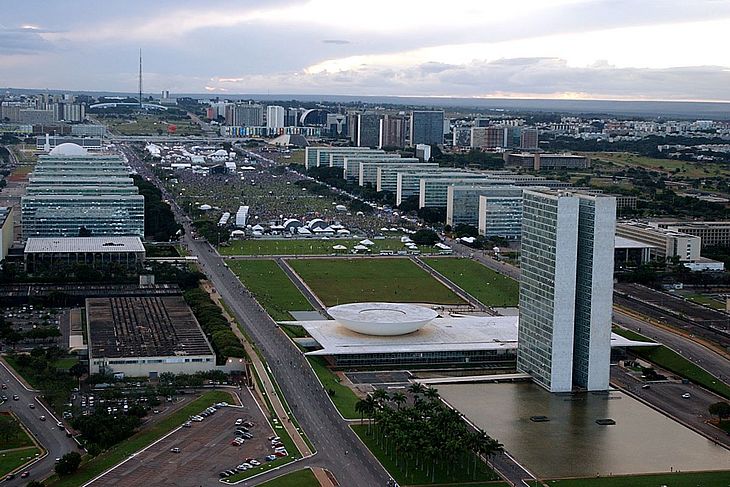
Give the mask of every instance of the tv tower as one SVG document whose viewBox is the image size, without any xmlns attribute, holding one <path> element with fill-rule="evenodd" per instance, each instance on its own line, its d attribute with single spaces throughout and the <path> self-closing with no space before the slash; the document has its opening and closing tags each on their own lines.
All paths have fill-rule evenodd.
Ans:
<svg viewBox="0 0 730 487">
<path fill-rule="evenodd" d="M 139 108 L 142 109 L 142 92 L 143 88 L 142 73 L 142 51 L 140 47 L 139 56 Z"/>
</svg>

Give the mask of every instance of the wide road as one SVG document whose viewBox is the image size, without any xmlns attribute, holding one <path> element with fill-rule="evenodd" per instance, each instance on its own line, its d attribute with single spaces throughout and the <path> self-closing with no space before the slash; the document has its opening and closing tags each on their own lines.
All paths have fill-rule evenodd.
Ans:
<svg viewBox="0 0 730 487">
<path fill-rule="evenodd" d="M 231 309 L 232 313 L 262 353 L 301 426 L 315 446 L 317 454 L 310 462 L 331 471 L 342 485 L 368 487 L 385 486 L 390 477 L 369 451 L 359 440 L 339 414 L 302 355 L 228 268 L 222 259 L 207 242 L 193 239 L 190 221 L 163 189 L 163 195 L 170 200 L 177 219 L 185 228 L 184 242 L 192 255 L 197 256 L 202 270 Z M 125 149 L 130 165 L 162 189 L 157 179 L 130 149 Z M 270 476 L 261 476 L 262 481 Z M 255 485 L 254 481 L 246 485 Z"/>
<path fill-rule="evenodd" d="M 48 452 L 48 455 L 25 469 L 30 472 L 30 477 L 22 480 L 18 474 L 14 480 L 2 483 L 3 486 L 23 486 L 32 480 L 42 480 L 52 473 L 54 468 L 56 459 L 71 451 L 79 451 L 76 442 L 72 439 L 67 437 L 65 431 L 57 427 L 57 420 L 36 397 L 37 391 L 27 389 L 10 370 L 3 361 L 0 361 L 0 383 L 7 384 L 7 389 L 1 391 L 3 395 L 8 396 L 8 401 L 0 406 L 0 411 L 13 411 L 23 423 L 32 433 L 36 439 Z M 46 416 L 46 421 L 40 421 L 40 415 Z M 13 400 L 13 395 L 19 396 L 19 400 Z M 29 408 L 30 403 L 34 405 L 34 409 Z"/>
</svg>

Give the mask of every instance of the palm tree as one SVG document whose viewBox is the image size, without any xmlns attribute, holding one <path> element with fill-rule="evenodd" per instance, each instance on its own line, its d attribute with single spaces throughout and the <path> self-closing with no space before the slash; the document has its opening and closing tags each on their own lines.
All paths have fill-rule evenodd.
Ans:
<svg viewBox="0 0 730 487">
<path fill-rule="evenodd" d="M 431 401 L 436 401 L 440 396 L 438 392 L 435 388 L 431 387 L 429 387 L 424 391 L 424 396 Z"/>
<path fill-rule="evenodd" d="M 422 384 L 417 382 L 413 382 L 408 386 L 407 391 L 415 395 L 421 395 L 426 391 L 426 387 Z"/>
<path fill-rule="evenodd" d="M 383 389 L 379 388 L 376 388 L 372 394 L 373 399 L 378 403 L 378 405 L 382 407 L 383 404 L 389 399 L 389 395 L 388 392 Z"/>
<path fill-rule="evenodd" d="M 402 392 L 396 392 L 391 395 L 391 400 L 397 404 L 398 411 L 399 410 L 400 410 L 403 403 L 405 403 L 407 399 L 406 395 Z"/>
</svg>

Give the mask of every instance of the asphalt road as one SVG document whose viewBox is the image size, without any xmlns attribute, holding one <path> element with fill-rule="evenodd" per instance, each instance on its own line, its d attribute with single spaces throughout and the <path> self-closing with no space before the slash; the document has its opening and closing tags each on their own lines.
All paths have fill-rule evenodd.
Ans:
<svg viewBox="0 0 730 487">
<path fill-rule="evenodd" d="M 635 331 L 656 341 L 675 351 L 694 363 L 700 366 L 712 374 L 726 382 L 730 381 L 730 364 L 726 358 L 700 344 L 673 332 L 647 322 L 639 320 L 619 311 L 614 310 L 613 318 L 614 322 L 625 328 Z"/>
<path fill-rule="evenodd" d="M 26 389 L 6 367 L 4 363 L 0 361 L 0 383 L 7 384 L 9 389 L 2 390 L 2 394 L 8 396 L 8 401 L 0 406 L 0 411 L 13 411 L 32 433 L 36 439 L 48 452 L 46 456 L 24 470 L 30 471 L 30 476 L 22 480 L 18 474 L 14 480 L 2 483 L 3 486 L 23 486 L 32 480 L 42 480 L 53 472 L 56 459 L 71 451 L 79 451 L 76 443 L 73 439 L 66 437 L 65 431 L 57 428 L 57 420 L 36 397 L 36 391 Z M 19 401 L 12 400 L 13 395 L 19 395 Z M 47 417 L 46 421 L 40 421 L 41 414 Z M 30 409 L 28 404 L 34 404 L 36 409 Z"/>
<path fill-rule="evenodd" d="M 711 419 L 708 410 L 710 404 L 723 400 L 724 399 L 694 384 L 683 384 L 676 382 L 652 382 L 647 389 L 641 389 L 644 383 L 619 367 L 611 367 L 611 382 L 657 409 L 665 414 L 699 432 L 710 439 L 730 449 L 730 437 L 722 431 L 706 422 Z M 690 393 L 690 398 L 681 397 L 686 393 Z"/>
<path fill-rule="evenodd" d="M 368 487 L 385 486 L 389 478 L 387 473 L 341 418 L 302 355 L 259 305 L 231 271 L 223 264 L 223 260 L 208 243 L 191 238 L 192 229 L 190 223 L 179 207 L 173 203 L 173 210 L 178 221 L 183 223 L 185 230 L 184 242 L 192 255 L 197 256 L 200 266 L 253 342 L 261 351 L 301 426 L 315 446 L 318 454 L 309 461 L 332 472 L 342 485 Z M 163 189 L 157 180 L 131 150 L 125 150 L 130 164 L 141 174 Z M 164 190 L 162 195 L 170 201 L 174 201 Z M 261 476 L 262 482 L 270 476 Z M 252 482 L 246 485 L 256 485 Z"/>
</svg>

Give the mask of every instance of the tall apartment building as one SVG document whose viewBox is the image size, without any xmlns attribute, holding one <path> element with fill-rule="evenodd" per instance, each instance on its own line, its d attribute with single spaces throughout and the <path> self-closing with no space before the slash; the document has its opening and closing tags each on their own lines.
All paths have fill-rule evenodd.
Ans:
<svg viewBox="0 0 730 487">
<path fill-rule="evenodd" d="M 380 147 L 392 147 L 401 148 L 405 147 L 406 135 L 406 119 L 402 116 L 386 114 L 381 121 L 382 126 L 381 131 L 382 137 Z"/>
<path fill-rule="evenodd" d="M 538 130 L 533 128 L 523 128 L 520 132 L 520 138 L 519 149 L 538 149 Z"/>
<path fill-rule="evenodd" d="M 277 129 L 285 127 L 285 109 L 280 106 L 269 105 L 267 108 L 266 124 L 267 128 L 272 129 Z"/>
<path fill-rule="evenodd" d="M 375 148 L 380 147 L 381 135 L 381 116 L 374 112 L 366 112 L 358 114 L 357 131 L 357 136 L 356 145 L 359 147 L 368 147 Z"/>
<path fill-rule="evenodd" d="M 466 148 L 470 147 L 471 143 L 471 127 L 465 126 L 457 126 L 453 128 L 452 139 L 452 146 L 455 148 Z"/>
<path fill-rule="evenodd" d="M 562 192 L 525 190 L 523 196 L 520 296 L 520 319 L 517 369 L 530 374 L 535 382 L 551 392 L 571 392 L 574 387 L 590 390 L 607 390 L 609 382 L 610 347 L 615 221 L 615 198 L 601 195 L 596 196 Z"/>
<path fill-rule="evenodd" d="M 444 142 L 444 111 L 412 111 L 410 119 L 410 135 L 409 140 L 410 146 L 414 147 L 419 144 L 434 145 L 432 144 L 442 145 Z"/>
<path fill-rule="evenodd" d="M 491 149 L 502 147 L 506 147 L 507 143 L 505 139 L 506 129 L 505 127 L 493 126 L 487 127 L 472 127 L 471 132 L 471 138 L 470 145 L 472 148 Z"/>
<path fill-rule="evenodd" d="M 226 124 L 232 126 L 263 126 L 263 119 L 264 117 L 263 106 L 251 104 L 240 104 L 238 105 L 229 105 L 225 107 L 225 114 Z"/>
</svg>

